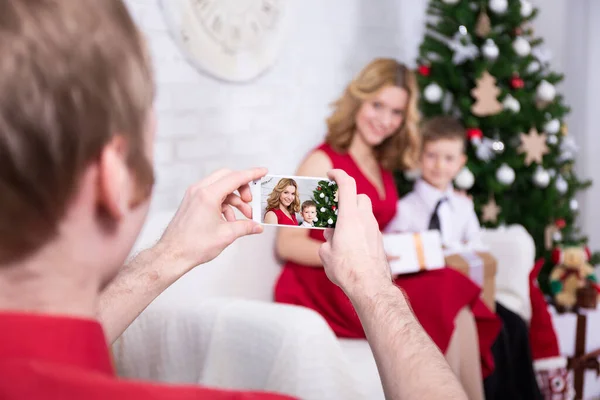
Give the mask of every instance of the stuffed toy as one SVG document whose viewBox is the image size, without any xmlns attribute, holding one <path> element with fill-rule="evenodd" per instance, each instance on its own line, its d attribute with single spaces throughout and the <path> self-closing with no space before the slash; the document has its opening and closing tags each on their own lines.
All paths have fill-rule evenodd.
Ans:
<svg viewBox="0 0 600 400">
<path fill-rule="evenodd" d="M 594 295 L 594 301 L 592 305 L 595 309 L 595 304 L 597 297 L 597 290 L 596 279 L 593 267 L 589 264 L 590 256 L 589 250 L 584 247 L 573 246 L 560 249 L 556 249 L 553 253 L 553 261 L 556 265 L 551 272 L 550 279 L 551 291 L 554 298 L 555 305 L 566 310 L 572 310 L 578 303 L 578 291 L 588 289 L 592 291 Z"/>
</svg>

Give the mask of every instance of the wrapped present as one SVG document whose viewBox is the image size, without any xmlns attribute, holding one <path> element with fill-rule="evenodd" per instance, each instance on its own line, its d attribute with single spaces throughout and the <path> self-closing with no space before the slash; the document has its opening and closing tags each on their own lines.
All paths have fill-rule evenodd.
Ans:
<svg viewBox="0 0 600 400">
<path fill-rule="evenodd" d="M 404 274 L 417 272 L 425 270 L 439 269 L 445 267 L 441 237 L 438 230 L 434 230 L 418 233 L 388 233 L 383 235 L 383 240 L 384 248 L 389 257 L 398 257 L 390 262 L 390 267 L 393 274 Z"/>
<path fill-rule="evenodd" d="M 445 264 L 461 272 L 469 277 L 482 288 L 482 299 L 491 310 L 495 312 L 495 280 L 497 265 L 496 259 L 489 252 L 478 252 L 468 251 L 466 252 L 453 254 L 445 256 Z"/>
<path fill-rule="evenodd" d="M 564 313 L 557 313 L 554 308 L 550 307 L 552 322 L 558 335 L 560 352 L 568 358 L 568 368 L 572 371 L 576 394 L 574 399 L 600 399 L 600 365 L 599 361 L 600 353 L 600 306 L 593 310 L 587 309 L 579 309 L 577 313 L 570 312 Z"/>
</svg>

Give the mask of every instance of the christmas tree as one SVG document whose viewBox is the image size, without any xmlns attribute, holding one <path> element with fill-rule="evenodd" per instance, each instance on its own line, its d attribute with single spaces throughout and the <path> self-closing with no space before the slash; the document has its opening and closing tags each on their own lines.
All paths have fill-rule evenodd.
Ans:
<svg viewBox="0 0 600 400">
<path fill-rule="evenodd" d="M 486 227 L 514 224 L 522 224 L 535 240 L 537 256 L 548 260 L 539 277 L 540 286 L 548 294 L 548 276 L 552 267 L 551 256 L 552 249 L 568 245 L 581 245 L 587 241 L 577 228 L 578 203 L 575 197 L 577 192 L 589 186 L 590 182 L 579 179 L 573 169 L 577 148 L 564 120 L 569 110 L 555 86 L 564 77 L 551 71 L 548 52 L 543 48 L 541 39 L 535 37 L 530 24 L 538 12 L 528 0 L 430 0 L 428 11 L 427 33 L 420 47 L 418 63 L 418 80 L 421 91 L 420 107 L 424 118 L 440 115 L 452 115 L 460 119 L 467 129 L 468 145 L 468 164 L 455 181 L 456 188 L 467 190 L 472 197 L 482 225 Z M 397 172 L 398 191 L 402 195 L 412 189 L 411 174 Z M 595 254 L 592 263 L 599 258 Z"/>
<path fill-rule="evenodd" d="M 323 180 L 318 182 L 317 186 L 313 192 L 313 200 L 317 205 L 317 218 L 314 222 L 315 227 L 321 227 L 330 228 L 334 227 L 337 220 L 338 188 L 337 183 L 330 181 Z"/>
</svg>

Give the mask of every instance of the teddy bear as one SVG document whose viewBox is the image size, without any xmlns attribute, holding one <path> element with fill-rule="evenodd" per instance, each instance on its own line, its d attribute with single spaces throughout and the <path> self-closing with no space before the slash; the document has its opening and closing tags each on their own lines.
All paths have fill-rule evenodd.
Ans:
<svg viewBox="0 0 600 400">
<path fill-rule="evenodd" d="M 592 304 L 594 309 L 598 294 L 596 290 L 596 279 L 593 267 L 589 264 L 590 254 L 587 248 L 579 246 L 573 246 L 555 250 L 553 254 L 553 260 L 556 265 L 553 269 L 550 276 L 550 285 L 556 306 L 568 310 L 574 309 L 578 302 L 578 290 L 586 288 L 592 292 L 594 297 Z"/>
</svg>

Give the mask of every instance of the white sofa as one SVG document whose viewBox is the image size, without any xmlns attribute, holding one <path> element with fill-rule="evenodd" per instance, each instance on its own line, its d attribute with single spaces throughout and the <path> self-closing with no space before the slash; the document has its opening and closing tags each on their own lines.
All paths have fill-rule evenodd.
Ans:
<svg viewBox="0 0 600 400">
<path fill-rule="evenodd" d="M 173 285 L 149 306 L 113 346 L 116 365 L 120 375 L 124 377 L 176 383 L 190 383 L 229 388 L 266 390 L 287 393 L 303 399 L 384 399 L 375 363 L 367 342 L 363 340 L 338 340 L 319 314 L 304 308 L 272 303 L 272 289 L 281 268 L 273 252 L 275 228 L 267 228 L 262 235 L 244 238 L 238 241 L 211 263 L 198 267 Z M 511 226 L 484 232 L 484 239 L 498 260 L 497 285 L 497 300 L 528 320 L 530 315 L 528 277 L 535 255 L 533 240 L 521 226 Z M 172 211 L 151 215 L 136 244 L 134 252 L 152 245 L 160 236 L 172 216 Z"/>
</svg>

